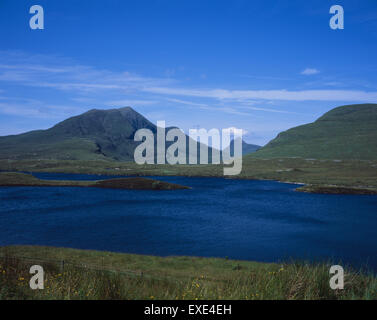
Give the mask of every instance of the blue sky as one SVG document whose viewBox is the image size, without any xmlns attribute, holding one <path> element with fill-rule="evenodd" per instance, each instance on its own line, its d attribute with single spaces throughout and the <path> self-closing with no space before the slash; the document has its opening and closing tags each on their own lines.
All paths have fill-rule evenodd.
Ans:
<svg viewBox="0 0 377 320">
<path fill-rule="evenodd" d="M 162 120 L 185 129 L 201 127 L 206 129 L 236 127 L 246 130 L 245 140 L 250 143 L 265 144 L 282 130 L 313 121 L 325 112 L 339 105 L 377 101 L 377 0 L 320 1 L 252 0 L 153 0 L 124 1 L 108 0 L 37 0 L 29 1 L 0 0 L 0 135 L 14 134 L 34 129 L 47 128 L 68 117 L 79 114 L 93 108 L 103 109 L 126 106 L 131 106 L 152 121 Z M 36 4 L 44 7 L 45 30 L 31 30 L 29 26 L 29 8 Z M 335 4 L 343 5 L 345 17 L 344 30 L 331 30 L 329 8 Z"/>
</svg>

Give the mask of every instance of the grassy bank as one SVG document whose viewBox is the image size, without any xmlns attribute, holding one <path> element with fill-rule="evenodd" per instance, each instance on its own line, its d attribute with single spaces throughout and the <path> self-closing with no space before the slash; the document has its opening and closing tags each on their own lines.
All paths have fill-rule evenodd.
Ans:
<svg viewBox="0 0 377 320">
<path fill-rule="evenodd" d="M 356 193 L 360 189 L 366 189 L 372 192 L 377 192 L 377 160 L 324 160 L 295 158 L 273 159 L 255 159 L 250 155 L 243 158 L 242 171 L 240 175 L 229 177 L 239 179 L 248 179 L 275 180 L 287 182 L 303 183 L 315 187 L 304 190 L 310 192 L 319 192 L 321 187 L 327 188 L 331 186 L 344 188 L 341 190 L 351 189 L 351 193 Z M 9 160 L 0 160 L 0 170 L 15 171 L 54 172 L 118 175 L 161 176 L 194 176 L 223 177 L 223 165 L 138 165 L 134 163 L 126 162 L 92 161 L 54 160 L 25 160 L 21 161 Z"/>
<path fill-rule="evenodd" d="M 112 179 L 105 180 L 91 181 L 49 180 L 41 180 L 29 174 L 9 172 L 0 172 L 0 186 L 21 186 L 46 187 L 50 186 L 67 187 L 90 187 L 114 189 L 124 189 L 147 190 L 165 190 L 186 189 L 190 188 L 176 184 L 146 178 L 136 177 Z"/>
<path fill-rule="evenodd" d="M 261 263 L 214 258 L 180 257 L 162 257 L 46 247 L 28 246 L 0 247 L 0 299 L 173 299 L 313 299 L 377 299 L 377 277 L 345 269 L 345 290 L 331 290 L 329 286 L 329 264 L 324 263 L 320 264 L 291 263 L 277 264 Z M 29 269 L 32 264 L 42 265 L 46 273 L 44 290 L 31 290 L 28 283 L 30 278 Z M 61 263 L 64 259 L 64 269 Z"/>
</svg>

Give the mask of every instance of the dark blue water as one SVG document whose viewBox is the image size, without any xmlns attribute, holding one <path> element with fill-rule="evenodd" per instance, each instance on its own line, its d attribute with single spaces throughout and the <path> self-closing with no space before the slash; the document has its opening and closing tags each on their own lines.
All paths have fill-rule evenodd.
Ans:
<svg viewBox="0 0 377 320">
<path fill-rule="evenodd" d="M 331 260 L 356 266 L 367 265 L 377 271 L 377 196 L 304 194 L 294 191 L 297 185 L 269 181 L 235 180 L 214 178 L 157 177 L 163 180 L 191 186 L 192 190 L 156 191 L 117 190 L 90 188 L 56 187 L 0 187 L 0 245 L 27 244 L 59 246 L 158 255 L 179 255 L 212 256 L 261 261 L 281 261 L 289 259 Z M 93 180 L 107 177 L 101 176 L 54 174 L 35 174 L 42 179 L 88 179 Z"/>
</svg>

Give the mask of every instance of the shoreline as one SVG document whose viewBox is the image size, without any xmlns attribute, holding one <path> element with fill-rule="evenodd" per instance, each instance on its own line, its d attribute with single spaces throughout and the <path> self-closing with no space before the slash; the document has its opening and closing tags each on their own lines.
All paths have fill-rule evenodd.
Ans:
<svg viewBox="0 0 377 320">
<path fill-rule="evenodd" d="M 68 172 L 30 171 L 0 171 L 0 186 L 56 186 L 79 187 L 94 187 L 103 188 L 126 189 L 151 190 L 191 189 L 190 187 L 182 186 L 176 184 L 164 182 L 146 177 L 159 177 L 157 176 L 170 177 L 205 178 L 220 178 L 234 180 L 276 181 L 282 183 L 293 184 L 299 186 L 294 190 L 298 192 L 317 194 L 358 195 L 377 195 L 377 188 L 373 188 L 361 186 L 330 185 L 326 184 L 313 184 L 301 182 L 290 181 L 271 179 L 266 179 L 251 177 L 241 177 L 205 175 L 173 175 L 133 174 L 128 176 L 113 172 L 105 174 Z M 77 180 L 47 180 L 35 178 L 32 173 L 41 173 L 83 175 L 100 175 L 115 176 L 110 179 L 88 180 L 81 181 Z M 30 175 L 36 180 L 26 183 L 18 183 L 4 184 L 1 180 L 2 174 L 19 174 Z M 127 184 L 126 181 L 131 179 L 135 180 Z M 117 187 L 111 185 L 111 183 L 121 185 Z M 106 185 L 102 181 L 107 181 Z"/>
<path fill-rule="evenodd" d="M 138 165 L 132 162 L 100 161 L 66 160 L 14 160 L 8 159 L 0 160 L 0 172 L 50 173 L 63 174 L 74 174 L 101 175 L 107 176 L 106 179 L 121 177 L 167 177 L 172 176 L 183 177 L 220 178 L 236 180 L 251 180 L 274 181 L 298 185 L 297 192 L 307 192 L 321 194 L 377 194 L 377 160 L 344 160 L 339 162 L 329 159 L 310 160 L 299 158 L 257 159 L 248 156 L 244 156 L 242 172 L 236 176 L 223 176 L 223 165 Z"/>
<path fill-rule="evenodd" d="M 376 189 L 372 189 L 356 187 L 333 186 L 323 185 L 311 185 L 307 184 L 309 185 L 304 185 L 295 189 L 295 191 L 300 192 L 316 194 L 324 194 L 345 195 L 377 195 L 377 191 Z"/>
</svg>

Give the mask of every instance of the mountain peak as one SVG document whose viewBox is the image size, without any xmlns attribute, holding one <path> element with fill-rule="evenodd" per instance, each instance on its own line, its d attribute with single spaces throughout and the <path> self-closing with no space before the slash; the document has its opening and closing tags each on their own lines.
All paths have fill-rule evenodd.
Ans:
<svg viewBox="0 0 377 320">
<path fill-rule="evenodd" d="M 78 137 L 84 137 L 100 139 L 112 140 L 121 138 L 126 139 L 133 139 L 133 134 L 140 128 L 146 128 L 154 130 L 155 126 L 140 114 L 130 107 L 122 107 L 124 108 L 112 109 L 92 109 L 80 115 L 69 118 L 59 123 L 49 130 L 56 133 Z"/>
<path fill-rule="evenodd" d="M 121 112 L 132 112 L 137 113 L 133 108 L 129 106 L 125 106 L 125 107 L 116 108 L 104 109 L 99 109 L 95 108 L 91 109 L 84 113 L 82 114 L 88 113 L 92 113 L 99 112 L 108 113 L 116 111 Z"/>
<path fill-rule="evenodd" d="M 124 108 L 102 109 L 91 109 L 79 115 L 71 117 L 57 124 L 49 129 L 36 132 L 31 132 L 16 136 L 0 138 L 0 145 L 8 150 L 7 158 L 27 158 L 76 159 L 102 159 L 125 160 L 133 159 L 133 154 L 135 147 L 139 143 L 134 141 L 134 135 L 137 130 L 143 128 L 149 129 L 155 132 L 157 127 L 140 114 L 130 107 L 122 107 Z"/>
</svg>

